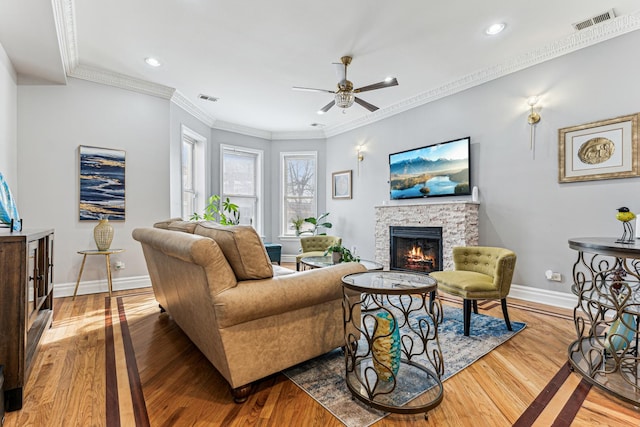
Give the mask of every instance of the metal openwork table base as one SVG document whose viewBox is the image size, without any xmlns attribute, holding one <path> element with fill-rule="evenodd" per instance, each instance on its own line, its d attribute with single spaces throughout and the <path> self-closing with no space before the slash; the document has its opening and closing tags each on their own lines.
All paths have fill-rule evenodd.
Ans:
<svg viewBox="0 0 640 427">
<path fill-rule="evenodd" d="M 636 243 L 626 244 L 616 243 L 614 238 L 580 238 L 568 240 L 570 247 L 578 251 L 578 258 L 573 267 L 573 281 L 572 292 L 578 296 L 578 302 L 574 310 L 574 322 L 578 339 L 570 345 L 568 350 L 570 363 L 573 370 L 583 376 L 587 381 L 627 402 L 636 405 L 640 404 L 640 358 L 638 352 L 638 326 L 640 318 L 640 245 Z"/>
<path fill-rule="evenodd" d="M 439 405 L 443 398 L 443 385 L 441 379 L 444 372 L 443 358 L 438 339 L 438 326 L 442 321 L 442 306 L 437 298 L 430 305 L 429 294 L 437 289 L 435 280 L 424 274 L 382 271 L 371 271 L 343 276 L 343 306 L 345 334 L 345 367 L 346 383 L 353 396 L 373 408 L 396 413 L 425 413 Z M 414 400 L 416 387 L 426 391 Z M 366 302 L 369 306 L 366 312 L 361 313 L 361 305 Z M 355 298 L 350 290 L 360 292 L 360 298 Z"/>
</svg>

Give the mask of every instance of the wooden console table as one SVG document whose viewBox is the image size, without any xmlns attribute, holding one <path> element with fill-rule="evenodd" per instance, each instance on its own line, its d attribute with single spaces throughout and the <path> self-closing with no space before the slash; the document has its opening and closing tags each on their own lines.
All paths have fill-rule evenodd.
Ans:
<svg viewBox="0 0 640 427">
<path fill-rule="evenodd" d="M 635 405 L 640 404 L 640 357 L 638 351 L 638 325 L 640 318 L 640 242 L 629 244 L 615 243 L 616 238 L 575 238 L 569 240 L 569 246 L 578 252 L 578 258 L 573 267 L 573 279 L 572 292 L 579 298 L 574 311 L 574 321 L 578 338 L 568 347 L 569 359 L 572 369 L 580 374 L 589 382 L 627 402 Z"/>
<path fill-rule="evenodd" d="M 27 381 L 39 343 L 44 333 L 51 326 L 53 315 L 53 251 L 54 229 L 36 230 L 25 230 L 18 232 L 12 232 L 8 230 L 0 230 L 0 364 L 4 364 L 4 401 L 7 412 L 22 409 L 24 387 Z"/>
</svg>

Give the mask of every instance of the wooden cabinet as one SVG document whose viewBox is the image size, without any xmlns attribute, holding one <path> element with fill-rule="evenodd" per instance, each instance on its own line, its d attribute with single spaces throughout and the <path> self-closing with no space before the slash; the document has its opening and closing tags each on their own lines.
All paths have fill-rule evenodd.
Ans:
<svg viewBox="0 0 640 427">
<path fill-rule="evenodd" d="M 50 230 L 25 230 L 13 233 L 8 230 L 0 230 L 0 365 L 4 365 L 4 383 L 6 410 L 10 411 L 22 408 L 23 392 L 39 342 L 45 330 L 51 325 L 53 314 L 53 253 L 54 231 Z"/>
</svg>

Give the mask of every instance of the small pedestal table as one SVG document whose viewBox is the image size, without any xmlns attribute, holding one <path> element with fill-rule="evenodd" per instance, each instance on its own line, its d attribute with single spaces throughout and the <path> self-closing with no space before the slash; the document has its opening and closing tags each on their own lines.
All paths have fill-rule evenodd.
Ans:
<svg viewBox="0 0 640 427">
<path fill-rule="evenodd" d="M 435 298 L 430 307 L 429 294 L 436 291 L 437 281 L 426 274 L 390 271 L 369 271 L 347 275 L 342 278 L 343 286 L 343 306 L 345 341 L 345 372 L 347 385 L 353 396 L 371 407 L 385 411 L 405 414 L 425 412 L 425 419 L 429 410 L 439 405 L 443 397 L 443 388 L 441 377 L 444 372 L 443 358 L 438 339 L 438 325 L 442 320 L 442 310 L 439 299 Z M 365 299 L 374 306 L 361 315 L 360 307 Z M 419 393 L 418 389 L 427 391 L 418 398 L 408 402 Z M 362 294 L 360 299 L 353 297 L 353 290 Z"/>
</svg>

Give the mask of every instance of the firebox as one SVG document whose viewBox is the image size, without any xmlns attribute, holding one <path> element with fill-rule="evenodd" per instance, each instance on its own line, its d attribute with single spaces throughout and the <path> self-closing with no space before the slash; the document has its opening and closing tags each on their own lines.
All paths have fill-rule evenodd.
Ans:
<svg viewBox="0 0 640 427">
<path fill-rule="evenodd" d="M 429 272 L 442 270 L 442 227 L 420 227 L 390 226 L 390 269 L 429 273 Z"/>
</svg>

